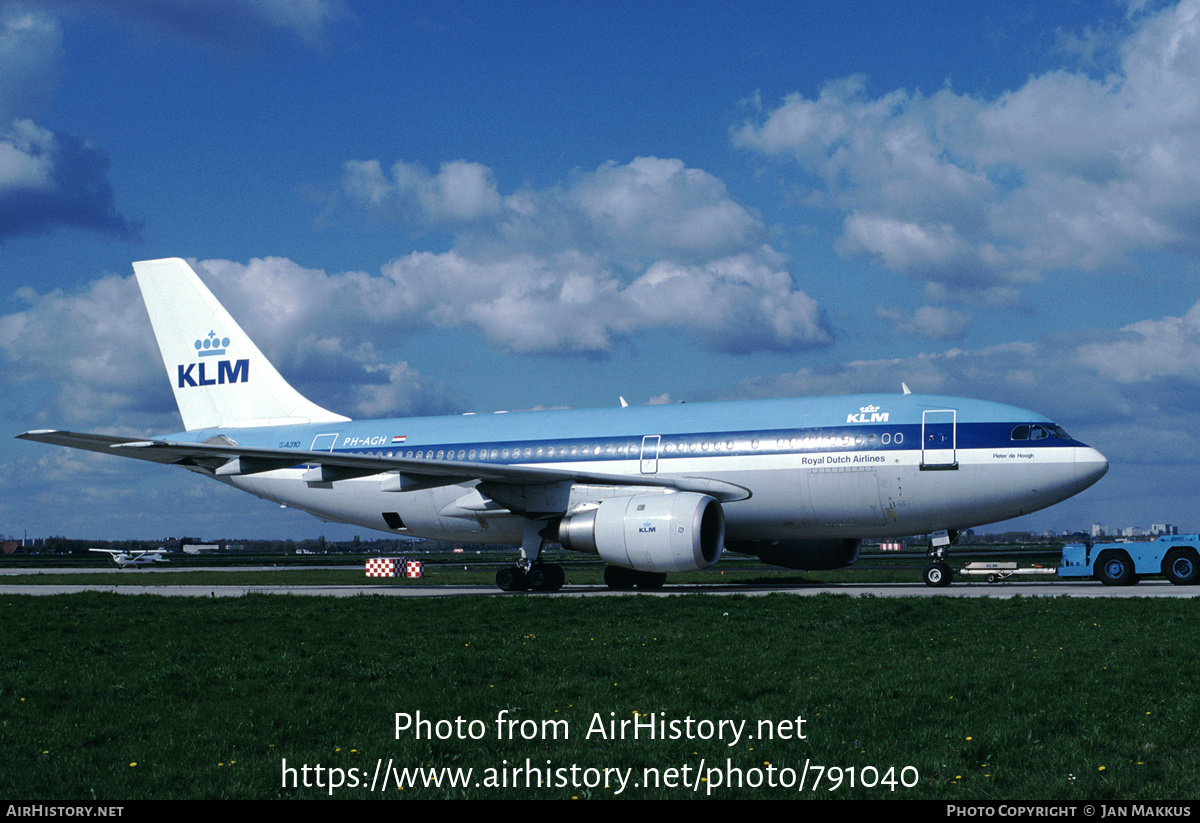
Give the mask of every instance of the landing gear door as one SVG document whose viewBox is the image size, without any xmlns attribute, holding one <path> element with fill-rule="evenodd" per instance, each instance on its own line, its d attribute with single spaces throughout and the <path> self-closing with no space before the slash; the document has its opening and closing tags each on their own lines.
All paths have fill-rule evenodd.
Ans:
<svg viewBox="0 0 1200 823">
<path fill-rule="evenodd" d="M 921 470 L 957 470 L 956 443 L 956 410 L 925 410 L 922 417 L 922 443 Z"/>
<path fill-rule="evenodd" d="M 640 465 L 640 470 L 642 474 L 654 474 L 657 472 L 660 443 L 661 436 L 657 435 L 643 436 Z"/>
</svg>

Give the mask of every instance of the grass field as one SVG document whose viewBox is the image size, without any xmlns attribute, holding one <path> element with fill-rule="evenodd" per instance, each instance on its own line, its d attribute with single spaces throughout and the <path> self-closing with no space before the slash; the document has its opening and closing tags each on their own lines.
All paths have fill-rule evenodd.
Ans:
<svg viewBox="0 0 1200 823">
<path fill-rule="evenodd" d="M 209 600 L 86 594 L 44 598 L 12 596 L 0 600 L 0 800 L 129 800 L 141 798 L 328 797 L 339 797 L 592 797 L 813 797 L 983 799 L 1182 799 L 1200 795 L 1200 706 L 1194 681 L 1200 647 L 1195 604 L 1190 600 L 1029 598 L 1010 599 L 690 596 L 559 599 L 532 596 L 445 599 L 251 597 Z M 368 787 L 380 763 L 399 769 L 472 769 L 466 786 L 444 785 L 455 773 L 433 772 L 444 784 Z M 609 722 L 656 720 L 669 739 L 611 735 Z M 396 713 L 410 718 L 398 734 Z"/>
</svg>

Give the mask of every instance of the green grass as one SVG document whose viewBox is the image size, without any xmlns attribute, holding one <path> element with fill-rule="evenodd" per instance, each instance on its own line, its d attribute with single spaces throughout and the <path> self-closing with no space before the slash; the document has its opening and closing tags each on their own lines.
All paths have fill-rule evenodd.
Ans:
<svg viewBox="0 0 1200 823">
<path fill-rule="evenodd" d="M 850 787 L 846 778 L 835 792 L 758 788 L 715 788 L 717 797 L 914 797 L 953 800 L 1190 798 L 1200 794 L 1200 704 L 1193 685 L 1200 645 L 1194 604 L 1187 600 L 893 598 L 813 596 L 555 599 L 535 596 L 443 599 L 252 597 L 209 600 L 87 594 L 51 597 L 8 596 L 0 602 L 0 800 L 115 800 L 146 798 L 253 798 L 326 796 L 325 788 L 282 787 L 283 766 L 373 770 L 380 757 L 398 767 L 471 767 L 474 783 L 504 765 L 634 769 L 733 765 L 741 770 L 822 767 L 915 767 L 920 782 L 912 789 Z M 636 711 L 668 720 L 804 721 L 805 740 L 608 740 L 584 735 L 594 720 L 633 718 Z M 344 786 L 334 797 L 610 797 L 612 789 L 511 787 L 503 788 L 409 788 L 382 793 Z M 483 739 L 420 739 L 395 731 L 395 713 L 417 713 L 427 720 L 482 721 Z M 504 709 L 517 721 L 568 721 L 570 739 L 497 740 L 495 720 Z M 624 797 L 691 797 L 691 788 L 629 788 Z"/>
</svg>

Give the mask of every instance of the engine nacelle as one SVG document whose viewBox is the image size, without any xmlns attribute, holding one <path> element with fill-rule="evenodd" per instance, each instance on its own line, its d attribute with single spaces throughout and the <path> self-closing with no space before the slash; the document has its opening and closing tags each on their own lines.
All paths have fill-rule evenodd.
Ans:
<svg viewBox="0 0 1200 823">
<path fill-rule="evenodd" d="M 718 562 L 724 547 L 725 522 L 723 510 L 719 502 L 711 496 L 688 492 L 609 498 L 601 501 L 598 507 L 563 519 L 560 524 L 558 538 L 565 548 L 598 555 L 609 564 L 642 571 L 659 572 L 693 571 L 707 568 Z"/>
<path fill-rule="evenodd" d="M 837 569 L 852 565 L 857 561 L 862 543 L 861 539 L 828 538 L 823 539 L 768 541 L 749 541 L 730 544 L 727 548 L 735 552 L 756 555 L 764 562 L 787 568 L 810 571 Z"/>
</svg>

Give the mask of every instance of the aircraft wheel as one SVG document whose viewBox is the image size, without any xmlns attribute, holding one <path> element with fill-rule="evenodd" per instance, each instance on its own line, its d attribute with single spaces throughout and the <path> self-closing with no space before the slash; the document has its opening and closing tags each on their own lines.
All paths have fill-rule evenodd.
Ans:
<svg viewBox="0 0 1200 823">
<path fill-rule="evenodd" d="M 523 591 L 526 587 L 526 575 L 518 566 L 509 566 L 498 571 L 496 575 L 496 585 L 503 591 Z"/>
<path fill-rule="evenodd" d="M 1133 565 L 1128 555 L 1122 551 L 1104 552 L 1097 561 L 1097 575 L 1103 584 L 1114 586 L 1132 585 L 1136 580 L 1133 570 Z"/>
<path fill-rule="evenodd" d="M 560 590 L 565 580 L 565 574 L 560 566 L 553 564 L 537 564 L 526 576 L 526 582 L 529 589 L 539 592 L 554 592 Z"/>
<path fill-rule="evenodd" d="M 665 584 L 667 577 L 666 573 L 644 572 L 637 572 L 636 586 L 640 589 L 651 590 L 661 589 Z"/>
<path fill-rule="evenodd" d="M 938 562 L 929 565 L 924 571 L 923 576 L 925 584 L 932 587 L 944 587 L 949 585 L 951 581 L 951 573 L 949 568 L 945 563 Z"/>
<path fill-rule="evenodd" d="M 1178 548 L 1170 551 L 1163 562 L 1163 573 L 1172 584 L 1181 585 L 1192 585 L 1200 581 L 1200 566 L 1197 562 L 1197 556 L 1195 550 L 1190 548 Z"/>
<path fill-rule="evenodd" d="M 621 567 L 608 565 L 604 573 L 604 582 L 610 588 L 616 590 L 628 590 L 633 588 L 636 584 L 636 573 L 632 570 Z"/>
<path fill-rule="evenodd" d="M 535 566 L 527 572 L 525 579 L 527 589 L 537 592 L 541 592 L 546 590 L 547 577 L 544 569 L 540 566 Z"/>
</svg>

